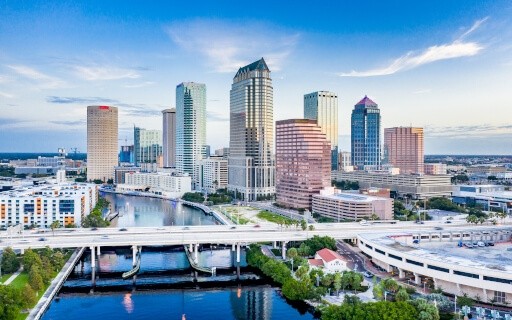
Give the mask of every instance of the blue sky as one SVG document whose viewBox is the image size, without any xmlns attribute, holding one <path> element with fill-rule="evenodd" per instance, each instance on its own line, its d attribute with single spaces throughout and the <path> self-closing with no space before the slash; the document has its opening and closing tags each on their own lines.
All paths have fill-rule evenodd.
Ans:
<svg viewBox="0 0 512 320">
<path fill-rule="evenodd" d="M 350 114 L 354 104 L 367 94 L 381 107 L 382 126 L 424 126 L 426 154 L 511 154 L 512 147 L 512 3 L 507 1 L 335 1 L 314 5 L 288 1 L 194 1 L 137 2 L 133 1 L 23 1 L 0 0 L 0 152 L 55 151 L 58 147 L 86 149 L 86 106 L 99 103 L 119 106 L 120 144 L 132 140 L 132 125 L 155 129 L 161 129 L 161 110 L 175 105 L 175 86 L 184 81 L 202 82 L 207 85 L 208 109 L 207 141 L 213 149 L 229 145 L 229 92 L 233 77 L 238 68 L 263 56 L 271 68 L 274 88 L 274 120 L 303 117 L 303 94 L 319 90 L 333 91 L 339 94 L 341 149 L 349 150 Z"/>
</svg>

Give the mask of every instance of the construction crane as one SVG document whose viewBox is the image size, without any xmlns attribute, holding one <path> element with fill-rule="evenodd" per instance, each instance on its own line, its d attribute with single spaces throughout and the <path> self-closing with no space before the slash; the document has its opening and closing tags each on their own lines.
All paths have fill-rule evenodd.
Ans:
<svg viewBox="0 0 512 320">
<path fill-rule="evenodd" d="M 77 147 L 72 147 L 68 149 L 72 152 L 73 152 L 73 156 L 74 155 L 73 157 L 75 161 L 76 160 L 76 156 L 78 152 L 80 152 Z"/>
</svg>

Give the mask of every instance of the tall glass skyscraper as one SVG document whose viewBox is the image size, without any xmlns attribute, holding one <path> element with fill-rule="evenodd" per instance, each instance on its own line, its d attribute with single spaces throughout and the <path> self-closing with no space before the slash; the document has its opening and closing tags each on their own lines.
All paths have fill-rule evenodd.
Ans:
<svg viewBox="0 0 512 320">
<path fill-rule="evenodd" d="M 319 91 L 304 95 L 304 118 L 307 119 L 316 120 L 318 125 L 319 125 L 329 141 L 331 146 L 331 170 L 337 170 L 338 164 L 338 98 L 336 94 L 328 91 Z"/>
<path fill-rule="evenodd" d="M 356 104 L 351 117 L 351 145 L 352 165 L 356 168 L 360 170 L 367 168 L 376 169 L 380 168 L 381 162 L 380 124 L 381 123 L 380 112 L 378 105 L 366 96 Z"/>
<path fill-rule="evenodd" d="M 188 173 L 192 178 L 192 188 L 197 190 L 200 186 L 200 162 L 205 157 L 206 133 L 206 88 L 205 84 L 190 82 L 185 82 L 178 85 L 176 89 L 176 169 L 182 173 Z"/>
<path fill-rule="evenodd" d="M 176 111 L 175 107 L 170 109 L 166 109 L 162 111 L 163 117 L 163 168 L 170 168 L 175 167 L 176 141 Z"/>
<path fill-rule="evenodd" d="M 240 200 L 251 201 L 263 199 L 270 199 L 275 193 L 275 160 L 273 151 L 274 139 L 273 100 L 273 88 L 268 67 L 263 58 L 257 61 L 239 69 L 234 78 L 230 95 L 230 152 L 228 166 L 228 190 L 232 191 Z"/>
<path fill-rule="evenodd" d="M 135 161 L 135 165 L 139 165 L 143 163 L 157 163 L 159 158 L 162 154 L 162 130 L 149 130 L 142 128 L 134 127 L 134 143 Z"/>
</svg>

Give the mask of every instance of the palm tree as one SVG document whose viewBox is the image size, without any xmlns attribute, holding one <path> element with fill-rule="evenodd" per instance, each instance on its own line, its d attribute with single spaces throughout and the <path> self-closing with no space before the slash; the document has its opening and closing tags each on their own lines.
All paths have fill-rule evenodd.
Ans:
<svg viewBox="0 0 512 320">
<path fill-rule="evenodd" d="M 52 229 L 53 237 L 54 235 L 54 231 L 56 228 L 60 228 L 60 222 L 58 220 L 55 220 L 51 223 L 50 228 Z"/>
</svg>

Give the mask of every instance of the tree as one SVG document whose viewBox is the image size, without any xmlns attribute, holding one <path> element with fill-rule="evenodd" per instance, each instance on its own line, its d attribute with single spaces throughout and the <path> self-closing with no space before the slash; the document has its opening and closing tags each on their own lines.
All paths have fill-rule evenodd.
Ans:
<svg viewBox="0 0 512 320">
<path fill-rule="evenodd" d="M 34 251 L 30 248 L 26 250 L 23 256 L 23 266 L 25 270 L 31 270 L 32 266 L 36 265 L 37 266 L 41 266 L 42 264 L 40 256 Z"/>
<path fill-rule="evenodd" d="M 308 268 L 302 266 L 300 267 L 296 270 L 295 274 L 297 278 L 301 278 L 308 273 Z"/>
<path fill-rule="evenodd" d="M 418 319 L 421 320 L 439 320 L 440 318 L 439 312 L 435 305 L 429 303 L 427 300 L 420 298 L 412 301 L 411 304 L 415 306 L 417 311 L 418 311 Z"/>
<path fill-rule="evenodd" d="M 290 259 L 296 259 L 294 258 L 298 257 L 298 251 L 297 249 L 292 247 L 293 248 L 288 249 L 286 253 L 287 257 Z"/>
<path fill-rule="evenodd" d="M 60 226 L 61 226 L 59 221 L 57 220 L 55 220 L 51 223 L 50 228 L 52 229 L 53 237 L 54 235 L 54 230 L 58 228 L 60 228 Z"/>
<path fill-rule="evenodd" d="M 406 290 L 405 288 L 401 287 L 398 291 L 395 296 L 395 300 L 398 301 L 405 301 L 409 300 L 409 295 Z"/>
<path fill-rule="evenodd" d="M 304 232 L 307 228 L 307 222 L 305 220 L 301 220 L 300 223 L 302 229 Z"/>
<path fill-rule="evenodd" d="M 34 291 L 38 291 L 42 289 L 43 287 L 43 281 L 42 276 L 41 276 L 39 267 L 37 265 L 33 265 L 30 270 L 29 275 L 29 283 L 32 288 Z"/>
<path fill-rule="evenodd" d="M 473 224 L 477 224 L 478 222 L 478 217 L 475 215 L 468 215 L 466 219 L 467 222 Z"/>
<path fill-rule="evenodd" d="M 315 229 L 314 225 L 309 225 L 308 230 L 309 228 L 309 232 L 310 231 L 316 230 Z"/>
<path fill-rule="evenodd" d="M 341 273 L 336 272 L 334 276 L 333 283 L 334 289 L 336 290 L 337 294 L 338 295 L 339 295 L 339 291 L 342 287 L 342 277 Z"/>
<path fill-rule="evenodd" d="M 22 306 L 22 298 L 19 290 L 16 289 L 11 286 L 6 286 L 0 285 L 0 320 L 6 320 L 17 319 L 19 315 Z"/>
<path fill-rule="evenodd" d="M 29 284 L 26 284 L 22 290 L 21 293 L 23 304 L 22 308 L 29 308 L 34 305 L 37 301 L 35 292 Z"/>
<path fill-rule="evenodd" d="M 12 273 L 18 270 L 20 266 L 20 262 L 19 259 L 13 250 L 9 247 L 7 247 L 4 251 L 2 256 L 2 260 L 1 269 L 4 273 Z"/>
</svg>

